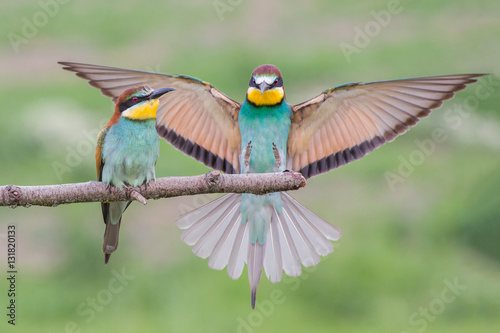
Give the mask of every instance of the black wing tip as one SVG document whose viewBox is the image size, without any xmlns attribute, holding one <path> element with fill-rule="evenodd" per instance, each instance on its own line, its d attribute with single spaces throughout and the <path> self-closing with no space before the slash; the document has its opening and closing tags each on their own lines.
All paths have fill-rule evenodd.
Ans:
<svg viewBox="0 0 500 333">
<path fill-rule="evenodd" d="M 111 254 L 109 253 L 105 253 L 104 256 L 105 256 L 104 263 L 106 265 L 108 264 Z"/>
<path fill-rule="evenodd" d="M 493 75 L 490 73 L 472 73 L 470 74 L 464 74 L 469 76 L 470 80 L 472 80 L 473 81 L 469 83 L 477 82 L 476 81 L 478 80 L 474 78 L 477 78 L 482 77 L 490 75 Z"/>
<path fill-rule="evenodd" d="M 252 287 L 251 294 L 251 305 L 252 309 L 255 309 L 256 299 L 257 289 L 255 288 L 254 290 Z"/>
<path fill-rule="evenodd" d="M 102 71 L 119 70 L 131 72 L 147 73 L 152 74 L 162 75 L 172 77 L 171 75 L 163 74 L 155 72 L 150 71 L 146 71 L 134 69 L 129 69 L 121 67 L 102 65 L 98 65 L 86 63 L 73 62 L 65 61 L 58 61 L 57 63 L 63 66 L 63 69 L 70 71 L 77 72 L 77 73 L 82 69 L 88 69 L 90 67 L 94 69 L 98 69 Z M 80 67 L 81 69 L 77 69 Z"/>
<path fill-rule="evenodd" d="M 76 72 L 78 73 L 76 69 L 75 68 L 72 63 L 64 62 L 59 62 L 57 63 L 63 66 L 62 69 L 65 70 L 69 71 Z"/>
<path fill-rule="evenodd" d="M 57 64 L 61 65 L 64 67 L 62 69 L 75 72 L 79 72 L 78 71 L 77 67 L 96 66 L 100 66 L 101 65 L 95 65 L 84 63 L 75 62 L 65 61 L 57 61 Z M 108 67 L 106 66 L 101 66 L 103 67 Z"/>
<path fill-rule="evenodd" d="M 157 127 L 157 133 L 175 148 L 211 168 L 222 171 L 228 174 L 235 174 L 237 169 L 226 159 L 224 159 L 210 151 L 209 151 L 197 144 L 179 135 L 174 130 L 170 130 L 161 125 Z"/>
<path fill-rule="evenodd" d="M 320 174 L 325 173 L 331 170 L 347 164 L 359 159 L 382 145 L 388 141 L 386 137 L 376 136 L 368 141 L 364 141 L 359 144 L 354 146 L 324 157 L 321 159 L 307 165 L 298 171 L 307 179 Z"/>
<path fill-rule="evenodd" d="M 440 75 L 436 75 L 417 77 L 412 77 L 400 79 L 393 79 L 377 81 L 373 81 L 359 84 L 364 86 L 382 83 L 389 83 L 409 81 L 416 81 L 421 80 L 423 81 L 441 79 L 461 79 L 464 81 L 456 84 L 456 88 L 451 91 L 452 94 L 450 98 L 453 97 L 453 92 L 459 91 L 465 89 L 466 85 L 468 84 L 477 82 L 478 78 L 492 74 L 486 73 L 471 73 L 469 74 L 460 74 Z M 338 87 L 343 89 L 344 84 Z M 337 87 L 331 89 L 334 91 Z M 450 82 L 446 84 L 452 85 Z M 348 83 L 347 87 L 350 87 Z"/>
</svg>

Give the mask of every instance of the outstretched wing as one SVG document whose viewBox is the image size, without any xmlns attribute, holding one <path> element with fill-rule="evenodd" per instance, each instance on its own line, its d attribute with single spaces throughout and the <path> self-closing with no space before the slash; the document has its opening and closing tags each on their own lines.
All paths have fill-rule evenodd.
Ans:
<svg viewBox="0 0 500 333">
<path fill-rule="evenodd" d="M 464 89 L 466 84 L 477 82 L 476 78 L 486 74 L 465 74 L 405 79 L 379 82 L 347 84 L 330 89 L 310 100 L 292 107 L 293 115 L 288 141 L 287 168 L 300 172 L 307 178 L 323 173 L 358 159 L 377 148 L 386 142 L 390 142 L 416 124 L 420 118 L 430 115 L 431 109 L 440 107 L 444 100 L 452 98 L 455 92 Z"/>
<path fill-rule="evenodd" d="M 90 85 L 99 89 L 103 95 L 110 97 L 115 101 L 122 92 L 129 88 L 146 85 L 154 89 L 169 87 L 176 88 L 174 92 L 161 96 L 157 113 L 157 131 L 159 135 L 169 142 L 176 148 L 212 168 L 229 173 L 239 173 L 240 134 L 237 122 L 240 104 L 225 95 L 210 84 L 192 77 L 180 75 L 175 76 L 149 72 L 94 65 L 66 62 L 58 62 L 67 70 L 75 72 L 77 76 L 88 80 Z"/>
</svg>

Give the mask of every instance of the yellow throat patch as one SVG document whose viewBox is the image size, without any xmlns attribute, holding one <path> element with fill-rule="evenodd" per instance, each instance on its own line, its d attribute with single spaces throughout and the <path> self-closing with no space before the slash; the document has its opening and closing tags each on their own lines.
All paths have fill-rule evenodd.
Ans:
<svg viewBox="0 0 500 333">
<path fill-rule="evenodd" d="M 122 116 L 128 119 L 133 120 L 141 120 L 156 119 L 156 112 L 159 105 L 159 99 L 154 99 L 139 104 L 126 110 L 122 112 Z"/>
<path fill-rule="evenodd" d="M 260 90 L 253 87 L 249 87 L 247 91 L 247 97 L 248 101 L 249 101 L 257 106 L 270 106 L 275 105 L 280 103 L 284 97 L 284 91 L 283 87 L 279 87 L 264 91 L 262 94 Z"/>
</svg>

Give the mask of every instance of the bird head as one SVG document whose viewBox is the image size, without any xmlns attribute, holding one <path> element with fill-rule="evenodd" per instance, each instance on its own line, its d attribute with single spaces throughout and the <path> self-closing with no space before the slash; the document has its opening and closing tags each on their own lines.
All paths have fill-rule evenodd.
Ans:
<svg viewBox="0 0 500 333">
<path fill-rule="evenodd" d="M 261 65 L 254 70 L 252 74 L 247 92 L 247 100 L 251 103 L 257 106 L 271 106 L 280 104 L 284 99 L 285 95 L 283 85 L 283 80 L 279 69 L 273 65 Z"/>
<path fill-rule="evenodd" d="M 155 90 L 147 86 L 141 86 L 139 87 L 131 88 L 124 91 L 117 99 L 115 108 L 121 113 L 121 116 L 132 120 L 141 120 L 156 119 L 156 111 L 159 105 L 159 98 L 166 93 L 176 89 L 170 88 L 163 88 Z"/>
</svg>

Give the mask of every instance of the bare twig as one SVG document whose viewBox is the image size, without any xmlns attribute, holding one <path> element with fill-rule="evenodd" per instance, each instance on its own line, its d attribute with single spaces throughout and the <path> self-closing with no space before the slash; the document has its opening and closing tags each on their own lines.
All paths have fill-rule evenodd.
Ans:
<svg viewBox="0 0 500 333">
<path fill-rule="evenodd" d="M 171 177 L 159 178 L 142 187 L 122 190 L 113 187 L 109 188 L 102 182 L 92 181 L 83 183 L 37 186 L 18 186 L 12 185 L 0 186 L 0 206 L 8 206 L 13 208 L 20 206 L 28 207 L 32 205 L 43 206 L 56 206 L 60 204 L 91 202 L 116 201 L 137 200 L 146 205 L 146 199 L 155 199 L 179 196 L 213 193 L 246 193 L 261 194 L 298 189 L 306 185 L 306 179 L 298 172 L 292 172 L 257 174 L 238 174 L 232 175 L 222 174 L 216 170 L 203 175 L 187 177 Z"/>
<path fill-rule="evenodd" d="M 147 205 L 147 200 L 135 189 L 131 191 L 130 196 L 132 198 L 133 198 L 138 201 L 144 205 Z"/>
</svg>

